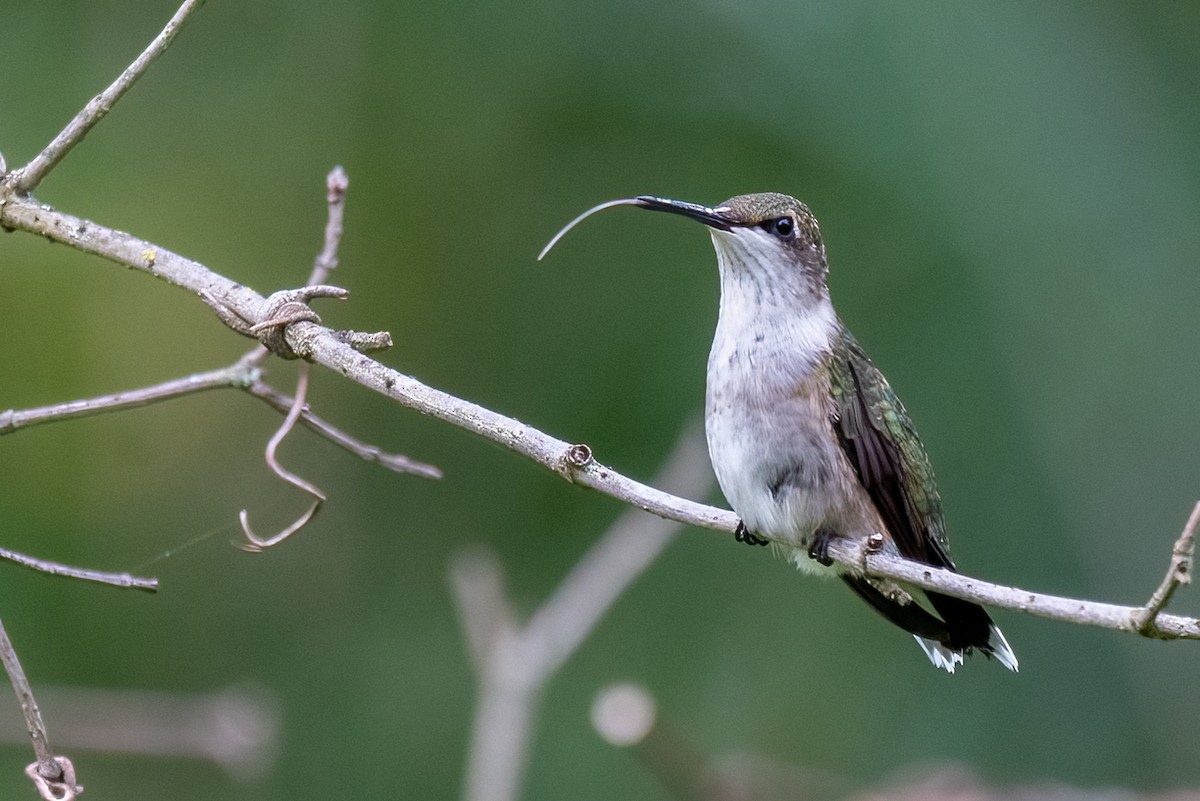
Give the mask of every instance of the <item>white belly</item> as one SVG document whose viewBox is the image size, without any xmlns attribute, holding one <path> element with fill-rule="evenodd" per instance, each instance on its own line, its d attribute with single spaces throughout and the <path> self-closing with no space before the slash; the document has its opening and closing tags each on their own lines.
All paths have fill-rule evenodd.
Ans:
<svg viewBox="0 0 1200 801">
<path fill-rule="evenodd" d="M 723 267 L 722 308 L 708 364 L 705 429 L 714 470 L 725 497 L 751 533 L 795 551 L 799 567 L 818 567 L 806 555 L 816 530 L 824 528 L 839 536 L 857 536 L 879 528 L 878 515 L 843 451 L 830 419 L 833 411 L 827 367 L 836 318 L 826 301 L 805 314 L 747 302 L 757 289 L 734 281 Z"/>
<path fill-rule="evenodd" d="M 832 432 L 810 424 L 825 422 L 810 420 L 798 407 L 805 403 L 788 402 L 783 415 L 760 408 L 710 404 L 706 417 L 706 430 L 713 467 L 725 497 L 750 531 L 762 537 L 806 548 L 815 530 L 839 518 L 845 489 L 839 473 L 841 454 L 834 451 L 838 444 L 829 439 Z"/>
</svg>

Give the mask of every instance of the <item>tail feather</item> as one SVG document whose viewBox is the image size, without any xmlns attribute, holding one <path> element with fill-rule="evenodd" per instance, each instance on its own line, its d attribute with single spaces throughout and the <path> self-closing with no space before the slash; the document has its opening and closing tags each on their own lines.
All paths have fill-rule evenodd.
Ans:
<svg viewBox="0 0 1200 801">
<path fill-rule="evenodd" d="M 866 578 L 843 573 L 841 578 L 864 600 L 892 623 L 913 634 L 919 645 L 934 665 L 951 673 L 964 662 L 965 656 L 976 649 L 1014 672 L 1018 670 L 1017 658 L 1001 632 L 981 605 L 935 593 L 924 593 L 937 616 L 916 602 L 900 603 L 879 590 Z"/>
<path fill-rule="evenodd" d="M 989 657 L 994 658 L 1004 666 L 1014 672 L 1018 672 L 1018 659 L 999 628 L 993 624 L 990 629 L 987 647 L 980 649 Z"/>
<path fill-rule="evenodd" d="M 867 579 L 861 576 L 846 573 L 839 575 L 857 594 L 878 612 L 892 623 L 922 639 L 933 642 L 948 642 L 951 637 L 946 622 L 933 615 L 923 607 L 915 603 L 902 604 L 889 597 Z"/>
<path fill-rule="evenodd" d="M 953 650 L 941 643 L 914 635 L 914 638 L 935 667 L 946 670 L 950 674 L 954 673 L 957 666 L 964 663 L 964 652 L 960 650 Z"/>
</svg>

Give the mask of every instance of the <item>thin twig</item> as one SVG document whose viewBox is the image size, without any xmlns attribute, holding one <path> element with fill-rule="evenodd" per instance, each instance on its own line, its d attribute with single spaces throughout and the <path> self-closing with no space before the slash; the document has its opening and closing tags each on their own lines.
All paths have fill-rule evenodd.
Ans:
<svg viewBox="0 0 1200 801">
<path fill-rule="evenodd" d="M 150 65 L 165 51 L 196 9 L 203 4 L 203 0 L 185 0 L 161 32 L 109 87 L 89 101 L 85 106 L 42 152 L 25 166 L 12 173 L 12 185 L 17 192 L 27 194 L 35 189 L 45 177 L 84 137 L 145 72 Z"/>
<path fill-rule="evenodd" d="M 518 629 L 515 612 L 504 588 L 504 570 L 492 550 L 480 547 L 464 549 L 454 555 L 450 568 L 451 589 L 458 606 L 459 616 L 469 653 L 479 676 L 487 670 L 499 640 L 514 636 Z"/>
<path fill-rule="evenodd" d="M 37 702 L 1 620 L 0 622 L 0 659 L 10 679 L 15 693 L 23 711 L 31 743 L 36 757 L 37 773 L 44 779 L 51 781 L 62 779 L 63 772 L 49 744 L 45 726 Z"/>
<path fill-rule="evenodd" d="M 297 375 L 297 386 L 293 404 L 280 427 L 270 439 L 265 450 L 265 460 L 272 471 L 283 480 L 303 491 L 314 499 L 308 510 L 284 529 L 270 537 L 262 538 L 256 535 L 249 525 L 247 510 L 241 509 L 239 516 L 243 532 L 249 544 L 243 546 L 246 551 L 259 552 L 280 543 L 301 529 L 313 519 L 326 499 L 324 493 L 313 484 L 284 468 L 276 459 L 276 451 L 279 445 L 292 429 L 303 411 L 309 375 L 309 364 L 301 363 Z"/>
<path fill-rule="evenodd" d="M 293 406 L 294 398 L 270 386 L 257 377 L 262 373 L 248 354 L 236 363 L 225 368 L 199 373 L 147 387 L 97 397 L 26 409 L 0 412 L 0 435 L 9 434 L 32 426 L 136 408 L 213 389 L 237 388 L 258 399 L 285 415 Z M 312 431 L 363 460 L 379 464 L 394 472 L 411 474 L 432 479 L 440 479 L 443 475 L 439 468 L 358 440 L 313 413 L 306 405 L 301 413 L 300 422 Z"/>
<path fill-rule="evenodd" d="M 244 388 L 257 379 L 258 368 L 248 367 L 240 361 L 233 365 L 220 369 L 199 373 L 147 387 L 86 399 L 21 410 L 0 411 L 0 435 L 9 434 L 21 428 L 140 407 L 213 389 L 235 386 Z"/>
<path fill-rule="evenodd" d="M 1194 508 L 1179 538 L 1173 548 L 1171 562 L 1163 581 L 1143 608 L 1134 614 L 1133 623 L 1137 631 L 1147 636 L 1155 636 L 1160 613 L 1165 608 L 1180 585 L 1191 582 L 1191 573 L 1195 547 L 1194 538 L 1195 531 L 1200 521 L 1200 501 Z"/>
<path fill-rule="evenodd" d="M 32 746 L 40 766 L 39 772 L 47 778 L 57 778 L 61 776 L 61 771 L 54 759 L 54 754 L 49 744 L 43 719 L 29 683 L 1 620 L 0 623 L 0 659 L 9 677 L 23 711 Z"/>
<path fill-rule="evenodd" d="M 338 250 L 343 229 L 345 198 L 349 182 L 348 177 L 341 165 L 336 165 L 326 176 L 326 200 L 328 212 L 322 249 L 314 259 L 314 264 L 307 283 L 311 285 L 324 283 L 338 264 Z M 202 299 L 228 324 L 237 331 L 244 324 L 231 312 L 209 295 L 202 294 Z M 270 351 L 260 343 L 242 356 L 242 361 L 259 367 L 270 357 Z M 249 335 L 249 325 L 245 324 L 245 333 Z"/>
<path fill-rule="evenodd" d="M 337 165 L 328 173 L 326 182 L 327 194 L 328 217 L 324 237 L 324 246 L 314 261 L 314 265 L 307 284 L 311 285 L 327 283 L 329 275 L 338 267 L 338 250 L 343 230 L 345 199 L 349 183 L 347 174 L 341 166 Z"/>
<path fill-rule="evenodd" d="M 137 589 L 152 593 L 158 591 L 158 579 L 137 577 L 127 573 L 114 573 L 85 568 L 80 568 L 29 556 L 0 547 L 0 558 L 44 573 L 94 582 L 122 588 Z"/>
</svg>

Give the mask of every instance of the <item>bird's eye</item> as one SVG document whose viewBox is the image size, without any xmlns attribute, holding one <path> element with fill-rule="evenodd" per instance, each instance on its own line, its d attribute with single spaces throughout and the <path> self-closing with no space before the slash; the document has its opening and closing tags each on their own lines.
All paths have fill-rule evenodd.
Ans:
<svg viewBox="0 0 1200 801">
<path fill-rule="evenodd" d="M 764 221 L 761 226 L 765 230 L 784 240 L 790 240 L 795 234 L 795 221 L 789 216 L 782 217 Z"/>
</svg>

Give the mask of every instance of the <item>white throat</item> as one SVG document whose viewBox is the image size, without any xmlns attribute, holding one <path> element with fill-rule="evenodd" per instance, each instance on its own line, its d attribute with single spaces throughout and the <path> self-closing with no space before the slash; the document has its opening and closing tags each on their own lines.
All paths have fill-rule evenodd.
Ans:
<svg viewBox="0 0 1200 801">
<path fill-rule="evenodd" d="M 744 354 L 781 362 L 778 367 L 810 365 L 830 351 L 839 325 L 823 281 L 816 281 L 790 260 L 782 258 L 775 242 L 753 230 L 735 233 L 712 230 L 712 236 L 717 254 L 721 285 L 720 311 L 712 356 L 729 348 L 735 348 Z"/>
</svg>

